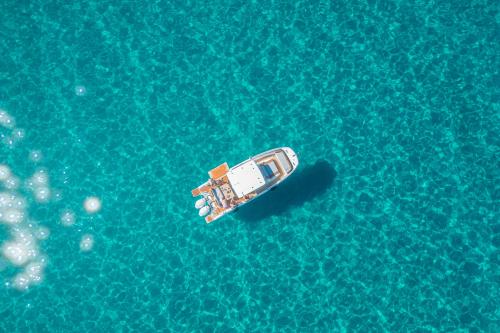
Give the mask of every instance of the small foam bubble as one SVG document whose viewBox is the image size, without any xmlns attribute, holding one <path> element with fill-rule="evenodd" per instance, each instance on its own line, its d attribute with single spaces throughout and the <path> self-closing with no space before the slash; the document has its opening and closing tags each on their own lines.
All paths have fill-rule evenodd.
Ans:
<svg viewBox="0 0 500 333">
<path fill-rule="evenodd" d="M 51 190 L 51 198 L 54 200 L 58 201 L 62 200 L 63 196 L 62 191 L 57 189 L 53 190 Z"/>
<path fill-rule="evenodd" d="M 12 203 L 12 207 L 19 209 L 25 209 L 27 205 L 25 199 L 21 197 L 19 197 L 15 194 L 14 193 L 11 197 Z"/>
<path fill-rule="evenodd" d="M 24 139 L 25 135 L 25 130 L 21 128 L 15 128 L 12 133 L 12 137 L 13 141 L 19 141 L 23 139 Z"/>
<path fill-rule="evenodd" d="M 91 197 L 87 197 L 84 202 L 84 207 L 88 214 L 89 213 L 94 213 L 98 212 L 101 208 L 102 204 L 101 205 L 101 200 L 97 197 L 93 196 Z"/>
<path fill-rule="evenodd" d="M 13 137 L 4 137 L 3 140 L 2 140 L 5 145 L 10 148 L 13 148 L 14 146 L 15 141 L 11 138 Z"/>
<path fill-rule="evenodd" d="M 66 210 L 61 213 L 61 215 L 60 220 L 62 225 L 66 226 L 70 226 L 74 224 L 75 222 L 75 216 L 73 212 L 69 210 Z"/>
<path fill-rule="evenodd" d="M 50 229 L 46 227 L 42 226 L 39 226 L 35 232 L 35 237 L 40 240 L 44 240 L 48 238 L 50 235 Z"/>
<path fill-rule="evenodd" d="M 42 152 L 38 150 L 34 150 L 29 153 L 29 159 L 34 162 L 40 162 L 43 157 Z"/>
<path fill-rule="evenodd" d="M 36 201 L 42 203 L 48 202 L 50 198 L 50 189 L 47 187 L 37 187 L 36 189 L 35 187 L 34 193 Z"/>
<path fill-rule="evenodd" d="M 77 85 L 75 88 L 75 94 L 78 96 L 82 96 L 86 95 L 87 91 L 85 87 L 86 86 L 81 85 Z"/>
<path fill-rule="evenodd" d="M 93 248 L 94 242 L 94 237 L 90 234 L 84 234 L 81 239 L 80 244 L 80 250 L 84 252 L 88 252 L 89 251 Z"/>
</svg>

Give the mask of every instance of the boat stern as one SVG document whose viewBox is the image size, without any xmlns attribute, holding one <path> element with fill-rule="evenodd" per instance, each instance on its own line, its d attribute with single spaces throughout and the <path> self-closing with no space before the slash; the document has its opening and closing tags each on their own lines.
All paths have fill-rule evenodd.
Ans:
<svg viewBox="0 0 500 333">
<path fill-rule="evenodd" d="M 299 163 L 299 161 L 297 155 L 291 148 L 287 147 L 284 147 L 282 148 L 285 153 L 292 164 L 293 165 L 293 169 L 294 171 L 297 167 Z"/>
</svg>

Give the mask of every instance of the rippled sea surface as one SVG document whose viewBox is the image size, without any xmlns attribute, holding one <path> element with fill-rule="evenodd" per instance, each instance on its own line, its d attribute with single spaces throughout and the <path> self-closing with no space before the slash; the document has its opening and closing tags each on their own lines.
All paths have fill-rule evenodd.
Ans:
<svg viewBox="0 0 500 333">
<path fill-rule="evenodd" d="M 0 107 L 16 121 L 15 129 L 0 125 L 0 164 L 7 165 L 19 181 L 16 193 L 26 199 L 23 223 L 28 233 L 47 232 L 36 241 L 38 262 L 44 262 L 40 281 L 22 292 L 14 279 L 26 266 L 16 266 L 4 256 L 0 261 L 0 331 L 5 332 L 369 332 L 500 332 L 500 124 L 500 8 L 497 1 L 114 1 L 0 1 Z M 226 160 L 231 166 L 257 153 L 279 146 L 291 146 L 300 156 L 300 168 L 285 184 L 235 213 L 208 225 L 196 213 L 190 191 L 206 180 L 208 171 Z M 31 193 L 29 178 L 40 169 L 50 178 L 50 200 L 41 200 Z M 97 214 L 87 214 L 81 205 L 88 196 L 100 197 L 102 208 Z M 17 227 L 6 223 L 0 224 L 0 247 L 12 240 Z M 94 240 L 92 250 L 85 252 L 79 248 L 86 234 Z M 72 211 L 75 224 L 65 227 L 60 215 Z M 0 191 L 11 193 L 10 184 L 4 183 Z"/>
</svg>

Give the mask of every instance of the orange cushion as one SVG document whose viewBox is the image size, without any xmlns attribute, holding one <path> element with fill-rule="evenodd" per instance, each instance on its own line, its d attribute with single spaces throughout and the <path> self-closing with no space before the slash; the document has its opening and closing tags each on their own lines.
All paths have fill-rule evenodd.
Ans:
<svg viewBox="0 0 500 333">
<path fill-rule="evenodd" d="M 209 175 L 213 180 L 218 179 L 226 175 L 229 170 L 228 164 L 226 162 L 209 171 Z"/>
</svg>

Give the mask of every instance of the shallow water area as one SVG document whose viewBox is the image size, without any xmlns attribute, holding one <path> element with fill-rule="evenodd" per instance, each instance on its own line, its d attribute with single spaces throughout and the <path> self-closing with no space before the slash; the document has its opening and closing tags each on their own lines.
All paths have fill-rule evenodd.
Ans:
<svg viewBox="0 0 500 333">
<path fill-rule="evenodd" d="M 297 1 L 224 3 L 124 2 L 10 2 L 1 2 L 0 75 L 0 326 L 1 332 L 99 332 L 104 331 L 243 332 L 500 331 L 498 268 L 500 264 L 499 157 L 500 68 L 499 9 L 495 1 L 409 3 L 380 1 L 355 2 Z M 291 146 L 301 159 L 299 169 L 285 184 L 232 214 L 207 226 L 198 215 L 190 191 L 206 180 L 207 171 L 226 161 L 232 166 L 254 154 L 279 146 Z"/>
</svg>

